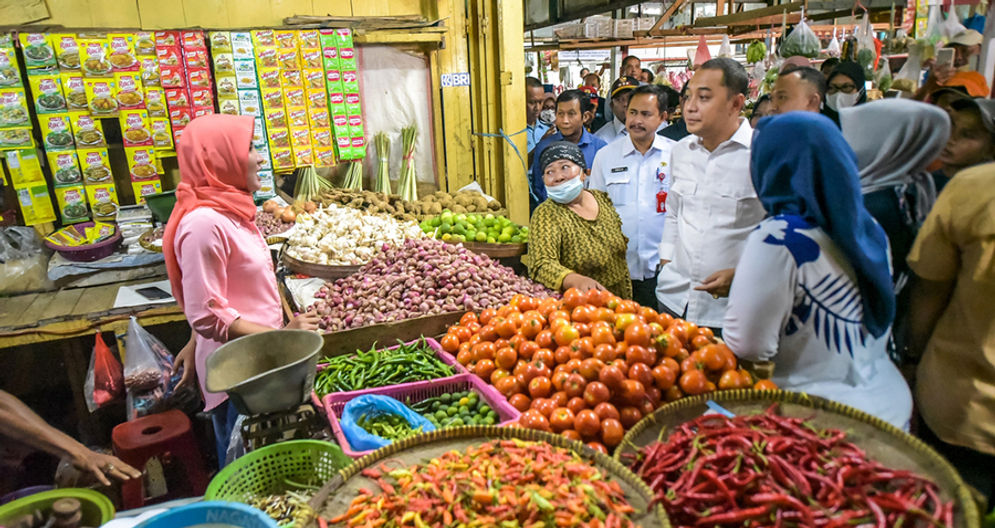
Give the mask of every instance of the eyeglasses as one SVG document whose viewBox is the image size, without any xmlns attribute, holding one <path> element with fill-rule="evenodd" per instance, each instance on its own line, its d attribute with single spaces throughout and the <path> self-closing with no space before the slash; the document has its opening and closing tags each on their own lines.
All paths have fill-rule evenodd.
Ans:
<svg viewBox="0 0 995 528">
<path fill-rule="evenodd" d="M 828 84 L 827 94 L 833 94 L 838 92 L 842 92 L 848 94 L 854 93 L 857 89 L 856 85 L 850 83 L 846 84 Z"/>
</svg>

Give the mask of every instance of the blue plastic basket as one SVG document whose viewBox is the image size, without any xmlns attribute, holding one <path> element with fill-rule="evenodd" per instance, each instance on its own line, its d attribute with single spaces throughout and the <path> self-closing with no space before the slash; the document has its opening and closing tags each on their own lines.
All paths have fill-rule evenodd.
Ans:
<svg viewBox="0 0 995 528">
<path fill-rule="evenodd" d="M 136 528 L 182 528 L 207 524 L 214 526 L 228 526 L 242 528 L 278 528 L 277 523 L 263 512 L 255 508 L 240 503 L 213 501 L 196 503 L 173 509 L 151 518 L 139 524 Z"/>
</svg>

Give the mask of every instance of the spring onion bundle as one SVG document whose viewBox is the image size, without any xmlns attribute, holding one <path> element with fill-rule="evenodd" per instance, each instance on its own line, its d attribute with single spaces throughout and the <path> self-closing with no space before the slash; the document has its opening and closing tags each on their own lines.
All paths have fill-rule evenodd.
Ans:
<svg viewBox="0 0 995 528">
<path fill-rule="evenodd" d="M 413 160 L 414 156 L 414 149 L 418 132 L 416 127 L 413 125 L 402 129 L 403 153 L 402 166 L 397 193 L 403 199 L 407 201 L 413 202 L 418 200 L 417 189 L 417 182 Z"/>
</svg>

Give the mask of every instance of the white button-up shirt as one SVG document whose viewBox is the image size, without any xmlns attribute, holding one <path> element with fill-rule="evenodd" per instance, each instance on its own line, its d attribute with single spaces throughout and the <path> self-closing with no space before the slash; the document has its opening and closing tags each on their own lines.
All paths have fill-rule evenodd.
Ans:
<svg viewBox="0 0 995 528">
<path fill-rule="evenodd" d="M 613 118 L 611 122 L 607 123 L 597 130 L 594 135 L 602 139 L 607 143 L 610 143 L 618 137 L 628 135 L 627 127 L 625 122 L 621 121 L 612 113 Z M 609 111 L 611 113 L 610 108 Z"/>
<path fill-rule="evenodd" d="M 666 193 L 670 186 L 670 167 L 671 149 L 676 142 L 655 134 L 652 145 L 643 155 L 636 149 L 629 135 L 621 136 L 598 151 L 592 167 L 588 187 L 608 193 L 622 221 L 622 231 L 629 240 L 626 258 L 632 280 L 646 280 L 655 276 L 659 260 L 658 249 L 664 229 L 665 216 L 662 203 L 658 204 L 658 193 Z"/>
<path fill-rule="evenodd" d="M 740 126 L 731 138 L 710 152 L 702 145 L 700 136 L 691 135 L 674 145 L 672 156 L 672 183 L 667 197 L 665 226 L 659 249 L 659 258 L 671 261 L 661 269 L 658 279 L 657 298 L 664 306 L 679 314 L 686 312 L 686 319 L 701 326 L 722 327 L 727 302 L 725 298 L 714 299 L 708 292 L 693 290 L 711 274 L 722 269 L 735 268 L 748 235 L 765 218 L 765 211 L 755 192 L 750 175 L 750 148 L 753 131 L 747 120 L 742 119 Z"/>
</svg>

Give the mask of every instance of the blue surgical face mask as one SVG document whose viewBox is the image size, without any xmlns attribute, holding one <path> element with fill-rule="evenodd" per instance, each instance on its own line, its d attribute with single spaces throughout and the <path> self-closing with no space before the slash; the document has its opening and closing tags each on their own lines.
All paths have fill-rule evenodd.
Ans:
<svg viewBox="0 0 995 528">
<path fill-rule="evenodd" d="M 579 175 L 555 186 L 546 188 L 548 197 L 556 203 L 564 204 L 568 204 L 575 200 L 580 194 L 583 189 L 583 183 Z"/>
</svg>

